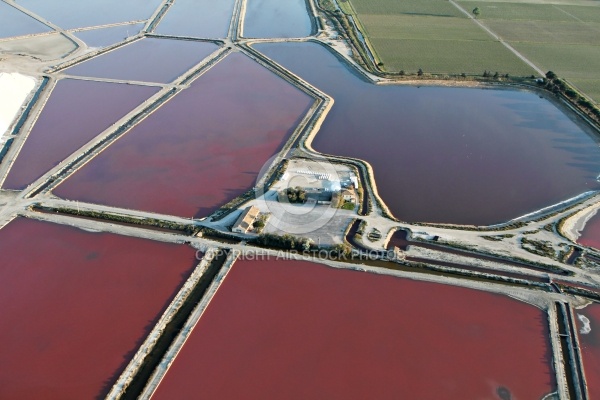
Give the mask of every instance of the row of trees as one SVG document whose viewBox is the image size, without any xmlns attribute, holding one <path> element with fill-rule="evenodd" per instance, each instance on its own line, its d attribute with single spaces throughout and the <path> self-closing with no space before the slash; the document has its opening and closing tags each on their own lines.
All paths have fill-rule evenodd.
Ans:
<svg viewBox="0 0 600 400">
<path fill-rule="evenodd" d="M 155 218 L 140 218 L 124 215 L 114 214 L 102 211 L 90 210 L 82 210 L 62 207 L 56 208 L 43 206 L 35 204 L 30 207 L 31 210 L 36 211 L 48 212 L 66 215 L 71 215 L 109 221 L 131 225 L 136 225 L 153 227 L 175 231 L 182 232 L 189 235 L 195 235 L 198 231 L 198 227 L 192 223 L 188 224 L 184 224 Z"/>
<path fill-rule="evenodd" d="M 582 96 L 566 82 L 562 80 L 552 71 L 548 71 L 546 74 L 546 78 L 539 83 L 547 89 L 557 94 L 563 94 L 576 104 L 585 112 L 599 122 L 600 122 L 600 109 L 594 104 L 586 98 Z"/>
<path fill-rule="evenodd" d="M 280 235 L 268 233 L 258 235 L 260 236 L 252 241 L 259 246 L 304 252 L 309 252 L 318 253 L 322 256 L 326 255 L 332 258 L 347 257 L 351 257 L 352 253 L 352 247 L 345 243 L 323 248 L 319 248 L 312 239 L 299 237 L 288 234 Z M 324 255 L 320 253 L 325 252 Z"/>
<path fill-rule="evenodd" d="M 485 70 L 482 75 L 483 77 L 488 78 L 495 78 L 493 79 L 505 78 L 507 79 L 511 76 L 507 73 L 503 74 L 499 74 L 499 72 L 496 72 L 492 74 L 492 72 L 490 71 Z M 419 68 L 417 72 L 417 76 L 423 76 L 424 74 L 422 68 Z M 407 74 L 404 70 L 400 70 L 398 75 L 403 76 Z M 464 78 L 466 78 L 467 74 L 465 73 L 461 73 L 460 76 Z"/>
<path fill-rule="evenodd" d="M 260 235 L 255 241 L 255 243 L 261 246 L 278 248 L 287 250 L 310 251 L 314 246 L 314 242 L 310 239 L 298 237 L 289 234 L 279 235 L 268 233 Z"/>
<path fill-rule="evenodd" d="M 496 71 L 493 75 L 490 71 L 485 70 L 482 76 L 488 78 L 492 78 L 497 79 L 501 77 L 508 79 L 510 76 L 508 73 L 501 75 L 497 72 Z"/>
</svg>

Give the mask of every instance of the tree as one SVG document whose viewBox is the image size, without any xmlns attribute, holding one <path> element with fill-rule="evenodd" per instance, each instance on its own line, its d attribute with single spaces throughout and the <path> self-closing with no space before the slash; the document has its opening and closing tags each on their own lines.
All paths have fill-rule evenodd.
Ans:
<svg viewBox="0 0 600 400">
<path fill-rule="evenodd" d="M 499 74 L 500 73 L 496 72 L 495 73 L 493 76 L 494 79 L 498 79 L 499 78 Z"/>
<path fill-rule="evenodd" d="M 306 199 L 306 192 L 303 190 L 298 190 L 298 195 L 297 195 L 299 203 L 305 203 Z"/>
<path fill-rule="evenodd" d="M 574 90 L 570 88 L 567 88 L 565 91 L 565 95 L 566 95 L 571 98 L 577 100 L 579 97 L 578 93 Z"/>
<path fill-rule="evenodd" d="M 352 249 L 349 245 L 345 244 L 337 244 L 330 248 L 330 255 L 335 256 L 341 257 L 345 257 L 350 255 L 352 251 Z"/>
<path fill-rule="evenodd" d="M 406 75 L 405 74 L 405 71 L 404 70 L 400 70 L 399 74 L 402 76 Z"/>
<path fill-rule="evenodd" d="M 422 76 L 423 75 L 423 71 L 420 67 L 417 73 L 418 76 Z"/>
<path fill-rule="evenodd" d="M 304 239 L 302 242 L 301 247 L 302 245 L 302 250 L 306 252 L 310 251 L 311 247 L 313 243 L 312 239 Z"/>
<path fill-rule="evenodd" d="M 553 80 L 557 78 L 557 75 L 552 71 L 548 71 L 546 74 L 546 78 L 550 80 Z"/>
<path fill-rule="evenodd" d="M 303 188 L 299 187 L 294 188 L 289 187 L 280 193 L 287 198 L 290 203 L 305 203 L 306 201 L 306 192 Z"/>
<path fill-rule="evenodd" d="M 478 17 L 479 16 L 481 12 L 479 8 L 480 7 L 475 7 L 472 11 L 472 13 L 476 16 L 474 17 Z"/>
</svg>

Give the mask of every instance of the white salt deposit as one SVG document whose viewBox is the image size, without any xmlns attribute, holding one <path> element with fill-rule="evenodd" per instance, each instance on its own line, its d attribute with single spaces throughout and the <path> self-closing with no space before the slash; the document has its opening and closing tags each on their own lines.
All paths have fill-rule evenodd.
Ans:
<svg viewBox="0 0 600 400">
<path fill-rule="evenodd" d="M 36 82 L 34 78 L 16 73 L 0 73 L 0 136 L 3 136 L 15 117 L 19 112 L 25 100 L 34 87 Z"/>
</svg>

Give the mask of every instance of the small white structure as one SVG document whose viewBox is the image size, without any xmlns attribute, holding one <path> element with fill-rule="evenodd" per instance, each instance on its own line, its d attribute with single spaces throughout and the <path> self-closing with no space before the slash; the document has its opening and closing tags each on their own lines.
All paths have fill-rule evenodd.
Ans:
<svg viewBox="0 0 600 400">
<path fill-rule="evenodd" d="M 350 190 L 346 189 L 342 191 L 341 194 L 343 200 L 349 202 L 356 203 L 356 196 L 354 190 Z"/>
<path fill-rule="evenodd" d="M 259 215 L 260 211 L 257 207 L 253 206 L 249 206 L 244 210 L 235 223 L 232 228 L 233 232 L 245 234 L 251 229 L 254 222 Z"/>
</svg>

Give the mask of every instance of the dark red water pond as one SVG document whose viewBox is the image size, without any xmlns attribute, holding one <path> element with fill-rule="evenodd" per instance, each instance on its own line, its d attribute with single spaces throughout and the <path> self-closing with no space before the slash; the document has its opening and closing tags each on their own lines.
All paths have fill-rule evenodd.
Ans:
<svg viewBox="0 0 600 400">
<path fill-rule="evenodd" d="M 308 6 L 306 0 L 248 0 L 247 3 L 244 24 L 244 36 L 257 38 L 298 37 L 304 37 L 310 35 L 312 27 L 308 12 Z"/>
<path fill-rule="evenodd" d="M 171 7 L 159 24 L 156 30 L 158 34 L 207 38 L 225 38 L 229 29 L 232 17 L 235 0 L 177 0 Z"/>
<path fill-rule="evenodd" d="M 214 43 L 177 40 L 155 39 L 142 39 L 67 69 L 64 73 L 72 75 L 137 81 L 160 82 L 170 82 L 197 64 L 218 48 Z"/>
<path fill-rule="evenodd" d="M 3 2 L 0 2 L 0 37 L 8 37 L 47 32 L 51 30 L 51 29 L 13 7 Z"/>
<path fill-rule="evenodd" d="M 129 24 L 127 25 L 122 25 L 113 27 L 75 32 L 74 35 L 85 42 L 88 46 L 101 48 L 118 43 L 131 36 L 138 34 L 144 26 L 144 24 Z"/>
<path fill-rule="evenodd" d="M 413 87 L 370 84 L 362 79 L 325 48 L 315 43 L 257 44 L 258 49 L 290 69 L 335 98 L 335 104 L 314 141 L 314 148 L 318 151 L 364 159 L 373 166 L 379 192 L 395 216 L 403 220 L 485 225 L 508 220 L 590 190 L 600 190 L 596 177 L 600 171 L 600 149 L 594 140 L 550 102 L 532 93 L 523 91 L 432 87 Z"/>
<path fill-rule="evenodd" d="M 0 231 L 0 311 L 1 319 L 0 340 L 2 347 L 0 354 L 0 399 L 91 399 L 105 395 L 196 264 L 194 249 L 186 246 L 161 243 L 110 234 L 91 233 L 70 227 L 18 218 Z"/>
<path fill-rule="evenodd" d="M 600 212 L 597 212 L 586 224 L 583 231 L 582 230 L 581 235 L 578 239 L 578 243 L 588 246 L 593 247 L 600 250 Z"/>
<path fill-rule="evenodd" d="M 577 327 L 579 330 L 579 341 L 581 346 L 584 371 L 589 393 L 589 399 L 600 398 L 600 304 L 593 304 L 581 310 L 575 310 L 575 314 L 577 321 Z M 587 327 L 592 329 L 588 333 Z M 582 322 L 582 315 L 584 320 Z"/>
<path fill-rule="evenodd" d="M 183 216 L 205 216 L 233 198 L 243 193 L 252 187 L 263 164 L 280 149 L 313 100 L 289 84 L 240 53 L 236 53 L 227 57 L 131 131 L 58 187 L 53 193 L 61 197 L 116 206 Z"/>
<path fill-rule="evenodd" d="M 33 11 L 39 15 L 64 29 L 92 26 L 137 20 L 149 19 L 161 3 L 161 0 L 130 0 L 126 1 L 118 0 L 61 0 L 58 7 L 56 2 L 44 0 L 18 0 L 20 5 Z"/>
<path fill-rule="evenodd" d="M 85 144 L 153 95 L 158 92 L 158 88 L 141 86 L 64 79 L 58 82 L 43 110 L 31 131 L 27 140 L 3 185 L 7 189 L 23 189 Z"/>
<path fill-rule="evenodd" d="M 338 270 L 307 262 L 273 260 L 236 263 L 157 390 L 154 399 L 191 398 L 200 394 L 205 398 L 234 399 L 317 399 L 500 399 L 497 393 L 500 388 L 510 391 L 513 399 L 538 399 L 554 390 L 555 380 L 551 367 L 546 314 L 539 309 L 502 296 L 468 289 L 345 270 Z"/>
</svg>

